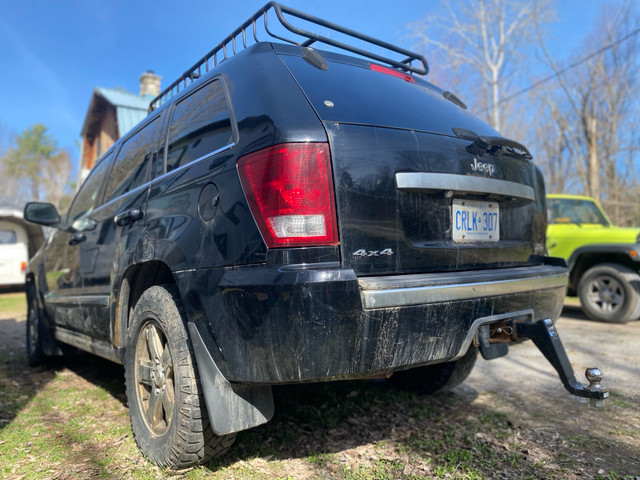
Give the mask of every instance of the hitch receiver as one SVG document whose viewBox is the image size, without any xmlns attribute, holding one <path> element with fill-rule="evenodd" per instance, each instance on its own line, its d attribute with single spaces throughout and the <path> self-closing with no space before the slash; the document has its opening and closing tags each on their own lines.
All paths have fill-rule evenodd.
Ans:
<svg viewBox="0 0 640 480">
<path fill-rule="evenodd" d="M 533 322 L 519 322 L 515 324 L 516 336 L 520 338 L 530 338 L 557 372 L 565 388 L 572 394 L 579 397 L 590 399 L 590 405 L 603 408 L 605 399 L 609 396 L 608 388 L 600 385 L 602 378 L 602 372 L 597 368 L 588 368 L 585 375 L 589 381 L 589 385 L 582 384 L 577 380 L 552 319 L 544 319 Z"/>
</svg>

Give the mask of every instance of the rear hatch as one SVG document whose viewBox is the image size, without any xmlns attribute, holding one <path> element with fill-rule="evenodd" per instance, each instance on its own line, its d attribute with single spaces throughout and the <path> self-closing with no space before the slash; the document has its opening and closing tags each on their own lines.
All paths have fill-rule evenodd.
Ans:
<svg viewBox="0 0 640 480">
<path fill-rule="evenodd" d="M 342 262 L 360 275 L 452 271 L 517 266 L 539 263 L 540 258 L 531 254 L 543 250 L 545 223 L 542 180 L 531 162 L 519 149 L 494 147 L 490 152 L 479 151 L 469 136 L 470 132 L 479 136 L 499 137 L 498 133 L 449 99 L 450 95 L 423 81 L 413 79 L 350 57 L 323 52 L 327 69 L 322 69 L 302 57 L 300 48 L 276 46 L 277 51 L 322 121 L 328 134 L 332 160 Z"/>
</svg>

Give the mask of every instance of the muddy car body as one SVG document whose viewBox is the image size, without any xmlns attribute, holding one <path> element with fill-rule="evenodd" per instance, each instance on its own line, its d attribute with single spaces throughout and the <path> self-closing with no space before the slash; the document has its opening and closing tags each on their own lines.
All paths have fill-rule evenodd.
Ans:
<svg viewBox="0 0 640 480">
<path fill-rule="evenodd" d="M 562 306 L 566 282 L 565 264 L 544 256 L 546 216 L 542 176 L 524 147 L 503 137 L 466 111 L 460 100 L 415 75 L 426 72 L 426 62 L 418 54 L 400 62 L 381 57 L 365 58 L 310 49 L 316 36 L 301 44 L 258 42 L 219 62 L 220 46 L 158 96 L 148 117 L 101 158 L 80 190 L 66 217 L 60 220 L 51 205 L 29 204 L 26 217 L 59 228 L 31 262 L 28 280 L 30 357 L 33 363 L 58 350 L 61 341 L 124 364 L 133 430 L 142 449 L 153 461 L 176 468 L 204 461 L 227 450 L 236 432 L 266 422 L 273 414 L 272 384 L 385 376 L 422 391 L 432 391 L 461 382 L 472 368 L 478 345 L 488 359 L 505 354 L 507 343 L 518 338 L 517 324 L 531 327 L 523 337 L 547 336 Z M 326 26 L 339 27 L 271 3 L 220 44 L 229 46 L 271 8 L 284 25 L 283 12 Z M 565 380 L 574 390 L 582 388 L 570 374 Z"/>
</svg>

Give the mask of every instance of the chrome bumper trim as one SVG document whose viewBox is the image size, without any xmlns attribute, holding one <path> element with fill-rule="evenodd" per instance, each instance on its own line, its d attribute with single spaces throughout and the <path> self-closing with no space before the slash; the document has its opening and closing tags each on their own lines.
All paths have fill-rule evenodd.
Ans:
<svg viewBox="0 0 640 480">
<path fill-rule="evenodd" d="M 496 179 L 453 174 L 414 172 L 404 172 L 395 174 L 398 189 L 431 190 L 450 190 L 454 192 L 489 194 L 496 194 L 533 201 L 535 198 L 535 192 L 533 188 L 529 186 L 514 182 Z"/>
<path fill-rule="evenodd" d="M 402 275 L 379 277 L 364 277 L 359 279 L 363 304 L 365 309 L 384 308 L 436 303 L 507 295 L 566 287 L 568 275 L 566 268 L 544 265 L 535 267 L 521 267 L 504 269 L 436 274 Z"/>
</svg>

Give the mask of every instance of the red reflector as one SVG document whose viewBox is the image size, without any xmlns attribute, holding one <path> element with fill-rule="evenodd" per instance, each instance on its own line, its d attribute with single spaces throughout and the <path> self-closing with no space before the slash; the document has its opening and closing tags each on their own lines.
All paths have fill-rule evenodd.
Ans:
<svg viewBox="0 0 640 480">
<path fill-rule="evenodd" d="M 386 67 L 375 64 L 370 64 L 370 69 L 377 72 L 382 73 L 396 77 L 412 83 L 417 83 L 414 77 L 408 74 Z"/>
<path fill-rule="evenodd" d="M 322 143 L 294 143 L 273 146 L 248 155 L 238 160 L 238 169 L 241 182 L 250 207 L 262 235 L 268 247 L 338 245 L 333 185 L 328 144 Z"/>
</svg>

